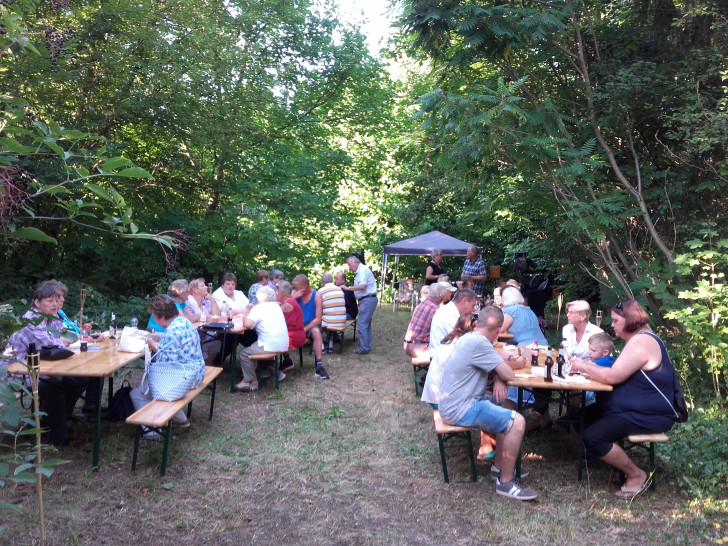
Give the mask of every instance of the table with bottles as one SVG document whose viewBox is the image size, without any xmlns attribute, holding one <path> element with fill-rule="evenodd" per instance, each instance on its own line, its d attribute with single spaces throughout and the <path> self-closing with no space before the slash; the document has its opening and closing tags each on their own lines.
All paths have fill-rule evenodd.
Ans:
<svg viewBox="0 0 728 546">
<path fill-rule="evenodd" d="M 97 469 L 99 465 L 99 447 L 101 415 L 101 402 L 104 382 L 103 378 L 108 378 L 109 388 L 109 402 L 113 393 L 113 377 L 115 372 L 131 362 L 144 356 L 144 352 L 124 352 L 118 350 L 118 339 L 109 339 L 105 337 L 97 341 L 89 340 L 87 351 L 82 351 L 71 344 L 70 349 L 74 352 L 73 356 L 60 360 L 40 360 L 40 375 L 53 376 L 100 378 L 98 402 L 94 417 L 94 432 L 92 462 L 93 469 Z M 23 364 L 17 362 L 8 366 L 8 373 L 23 375 L 27 375 L 28 371 L 27 367 Z"/>
<path fill-rule="evenodd" d="M 209 333 L 217 333 L 223 335 L 221 348 L 221 352 L 224 356 L 226 343 L 233 343 L 233 349 L 230 355 L 230 393 L 234 392 L 234 386 L 236 381 L 237 351 L 237 334 L 243 334 L 246 330 L 243 324 L 243 315 L 237 315 L 231 316 L 229 321 L 225 318 L 215 315 L 203 317 L 205 321 L 201 320 L 195 323 L 195 327 L 199 330 L 204 330 Z M 231 325 L 228 330 L 207 328 L 207 324 L 222 323 L 227 323 Z"/>
<path fill-rule="evenodd" d="M 523 408 L 523 390 L 543 389 L 555 391 L 566 391 L 580 394 L 581 408 L 586 407 L 586 395 L 587 391 L 602 392 L 608 392 L 613 390 L 612 386 L 591 379 L 585 375 L 569 375 L 564 368 L 560 376 L 555 364 L 557 359 L 551 358 L 552 367 L 549 381 L 547 369 L 548 351 L 541 349 L 538 354 L 538 366 L 529 366 L 525 368 L 513 370 L 516 376 L 513 380 L 508 381 L 507 384 L 518 388 L 518 411 L 521 412 Z M 585 416 L 583 411 L 580 412 L 579 433 L 578 468 L 578 480 L 582 481 L 584 462 L 584 448 L 582 440 L 585 423 Z M 520 452 L 517 467 L 517 476 L 520 477 Z"/>
</svg>

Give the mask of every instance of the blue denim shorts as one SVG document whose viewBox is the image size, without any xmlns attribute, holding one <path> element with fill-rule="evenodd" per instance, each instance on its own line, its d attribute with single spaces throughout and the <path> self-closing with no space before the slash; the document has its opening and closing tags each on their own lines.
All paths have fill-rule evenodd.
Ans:
<svg viewBox="0 0 728 546">
<path fill-rule="evenodd" d="M 505 433 L 509 431 L 514 421 L 516 412 L 513 410 L 502 408 L 491 395 L 486 395 L 475 400 L 471 407 L 457 424 L 458 426 L 471 427 L 477 428 L 486 432 L 495 433 Z"/>
</svg>

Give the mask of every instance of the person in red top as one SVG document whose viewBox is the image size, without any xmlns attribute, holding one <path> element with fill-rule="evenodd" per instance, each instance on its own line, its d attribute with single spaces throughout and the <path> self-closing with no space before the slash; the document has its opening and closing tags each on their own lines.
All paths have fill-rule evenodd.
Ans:
<svg viewBox="0 0 728 546">
<path fill-rule="evenodd" d="M 426 299 L 418 305 L 414 312 L 404 339 L 404 352 L 411 357 L 415 357 L 424 356 L 429 350 L 430 326 L 434 315 L 447 293 L 447 289 L 438 283 L 430 285 L 430 290 Z"/>
<path fill-rule="evenodd" d="M 291 298 L 292 288 L 291 284 L 287 281 L 279 281 L 277 289 L 277 296 L 283 312 L 288 330 L 289 340 L 289 349 L 297 348 L 303 345 L 307 338 L 303 320 L 303 312 L 295 299 Z M 281 370 L 285 372 L 294 366 L 292 360 L 287 351 L 283 356 L 283 360 Z"/>
</svg>

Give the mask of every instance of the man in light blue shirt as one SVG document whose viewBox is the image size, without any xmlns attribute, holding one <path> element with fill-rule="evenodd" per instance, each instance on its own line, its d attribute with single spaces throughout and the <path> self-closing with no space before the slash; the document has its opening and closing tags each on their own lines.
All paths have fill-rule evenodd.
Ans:
<svg viewBox="0 0 728 546">
<path fill-rule="evenodd" d="M 352 287 L 340 287 L 344 290 L 353 292 L 358 301 L 359 309 L 357 324 L 357 330 L 359 334 L 360 347 L 352 352 L 355 354 L 367 354 L 371 352 L 372 334 L 371 321 L 378 302 L 377 297 L 377 284 L 374 276 L 370 269 L 359 261 L 359 257 L 352 256 L 347 259 L 347 263 L 350 270 L 356 274 Z"/>
</svg>

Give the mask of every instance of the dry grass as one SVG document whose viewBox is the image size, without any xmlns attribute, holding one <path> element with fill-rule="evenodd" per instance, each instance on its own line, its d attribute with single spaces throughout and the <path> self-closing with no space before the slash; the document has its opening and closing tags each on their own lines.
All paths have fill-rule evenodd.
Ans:
<svg viewBox="0 0 728 546">
<path fill-rule="evenodd" d="M 658 471 L 658 490 L 629 505 L 614 498 L 609 469 L 594 467 L 582 483 L 576 482 L 575 440 L 551 431 L 529 436 L 524 447 L 524 461 L 532 472 L 525 482 L 541 493 L 538 502 L 522 503 L 497 496 L 484 464 L 478 463 L 479 482 L 468 482 L 469 466 L 464 452 L 453 449 L 448 456 L 451 484 L 444 484 L 430 410 L 414 397 L 410 362 L 401 351 L 401 337 L 410 316 L 404 312 L 393 313 L 385 308 L 376 312 L 374 352 L 361 358 L 350 354 L 354 346 L 348 333 L 344 355 L 327 355 L 324 360 L 332 381 L 315 380 L 311 355 L 306 355 L 303 372 L 297 369 L 282 383 L 280 394 L 274 394 L 269 384 L 260 392 L 245 395 L 227 393 L 228 373 L 222 374 L 213 422 L 206 421 L 207 401 L 196 402 L 192 430 L 173 439 L 167 476 L 157 475 L 162 445 L 144 444 L 136 472 L 130 472 L 133 428 L 122 423 L 104 423 L 102 434 L 102 465 L 98 474 L 90 471 L 90 425 L 77 426 L 76 437 L 89 436 L 82 448 L 64 448 L 59 455 L 73 461 L 44 482 L 48 544 L 234 544 L 249 543 L 344 544 L 526 544 L 552 542 L 591 544 L 700 543 L 696 529 L 705 529 L 707 522 L 699 513 L 690 513 L 664 471 Z M 3 515 L 1 540 L 10 545 L 37 543 L 36 504 L 33 487 L 0 489 L 4 498 L 19 501 L 23 513 Z"/>
</svg>

